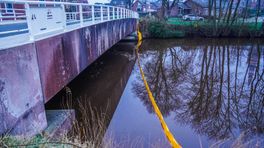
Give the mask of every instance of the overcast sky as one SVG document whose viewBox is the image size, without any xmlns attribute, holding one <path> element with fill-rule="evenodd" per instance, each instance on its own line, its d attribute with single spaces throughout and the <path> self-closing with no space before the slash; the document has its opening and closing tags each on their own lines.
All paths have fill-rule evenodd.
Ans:
<svg viewBox="0 0 264 148">
<path fill-rule="evenodd" d="M 98 3 L 109 3 L 111 1 L 109 0 L 88 0 L 89 5 L 90 4 L 93 4 L 97 2 Z"/>
</svg>

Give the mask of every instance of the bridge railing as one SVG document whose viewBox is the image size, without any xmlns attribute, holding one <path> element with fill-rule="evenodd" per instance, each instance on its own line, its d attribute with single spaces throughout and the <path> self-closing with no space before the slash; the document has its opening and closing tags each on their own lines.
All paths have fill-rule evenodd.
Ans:
<svg viewBox="0 0 264 148">
<path fill-rule="evenodd" d="M 137 12 L 124 8 L 106 5 L 90 5 L 86 3 L 72 3 L 66 2 L 44 1 L 34 1 L 12 0 L 0 0 L 0 45 L 10 44 L 10 42 L 5 42 L 12 40 L 12 45 L 17 44 L 24 42 L 30 42 L 41 39 L 58 34 L 69 31 L 103 22 L 121 19 L 132 18 L 138 18 Z"/>
</svg>

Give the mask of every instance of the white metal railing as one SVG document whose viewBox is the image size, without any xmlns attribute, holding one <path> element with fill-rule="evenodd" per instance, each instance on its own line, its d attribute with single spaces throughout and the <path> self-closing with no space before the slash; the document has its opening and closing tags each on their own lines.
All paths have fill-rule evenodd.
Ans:
<svg viewBox="0 0 264 148">
<path fill-rule="evenodd" d="M 78 3 L 60 2 L 56 2 L 59 0 L 51 1 L 34 1 L 12 0 L 0 0 L 0 45 L 5 38 L 12 37 L 17 35 L 26 34 L 29 38 L 30 41 L 40 39 L 61 33 L 102 22 L 120 19 L 131 18 L 138 18 L 138 13 L 124 8 L 106 5 L 90 5 L 86 3 Z M 13 8 L 2 8 L 7 4 L 12 4 Z M 23 27 L 18 26 L 20 23 L 24 23 Z"/>
</svg>

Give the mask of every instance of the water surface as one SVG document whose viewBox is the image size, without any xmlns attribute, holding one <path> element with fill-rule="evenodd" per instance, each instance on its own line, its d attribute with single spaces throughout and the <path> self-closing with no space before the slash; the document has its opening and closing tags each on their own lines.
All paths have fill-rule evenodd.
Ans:
<svg viewBox="0 0 264 148">
<path fill-rule="evenodd" d="M 158 105 L 171 131 L 179 143 L 184 147 L 194 148 L 199 147 L 236 147 L 240 146 L 253 147 L 264 147 L 264 117 L 263 113 L 264 109 L 264 40 L 234 39 L 174 39 L 172 40 L 144 40 L 140 50 L 140 58 L 145 75 Z M 128 43 L 122 43 L 123 46 L 114 46 L 117 49 L 122 49 L 123 53 L 115 52 L 115 49 L 111 49 L 101 60 L 104 64 L 95 66 L 93 71 L 101 70 L 98 74 L 97 79 L 92 78 L 85 81 L 86 77 L 91 77 L 90 72 L 83 74 L 83 78 L 69 85 L 73 90 L 75 98 L 79 98 L 85 94 L 92 97 L 92 102 L 102 102 L 93 104 L 99 108 L 103 108 L 103 103 L 115 100 L 110 110 L 108 110 L 109 116 L 109 121 L 105 135 L 105 139 L 110 137 L 120 143 L 124 143 L 129 147 L 170 147 L 165 137 L 159 121 L 154 112 L 143 83 L 133 52 L 124 52 L 125 50 L 133 51 L 134 46 L 124 46 Z M 124 70 L 118 70 L 122 64 Z M 110 67 L 106 71 L 104 67 Z M 89 89 L 95 85 L 94 89 Z M 123 85 L 117 85 L 118 82 Z"/>
</svg>

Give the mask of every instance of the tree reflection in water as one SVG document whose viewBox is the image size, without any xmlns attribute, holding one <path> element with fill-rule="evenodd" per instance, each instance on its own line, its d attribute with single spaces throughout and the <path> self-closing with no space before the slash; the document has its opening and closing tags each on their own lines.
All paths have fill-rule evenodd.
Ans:
<svg viewBox="0 0 264 148">
<path fill-rule="evenodd" d="M 161 111 L 165 117 L 174 112 L 176 121 L 190 125 L 197 132 L 207 136 L 212 139 L 224 139 L 239 134 L 237 130 L 244 131 L 249 129 L 253 129 L 258 133 L 264 133 L 264 47 L 261 43 L 261 41 L 241 43 L 230 40 L 209 40 L 205 43 L 195 43 L 190 46 L 185 45 L 190 44 L 183 41 L 158 41 L 148 40 L 143 42 L 142 49 L 141 60 L 144 72 L 154 96 Z M 153 113 L 153 110 L 138 71 L 138 79 L 133 84 L 133 91 L 142 101 L 149 111 Z"/>
</svg>

